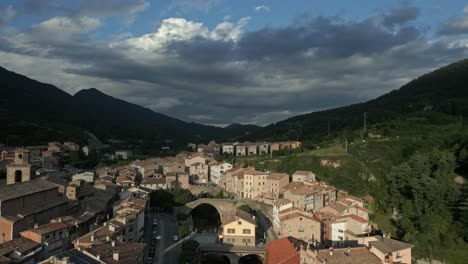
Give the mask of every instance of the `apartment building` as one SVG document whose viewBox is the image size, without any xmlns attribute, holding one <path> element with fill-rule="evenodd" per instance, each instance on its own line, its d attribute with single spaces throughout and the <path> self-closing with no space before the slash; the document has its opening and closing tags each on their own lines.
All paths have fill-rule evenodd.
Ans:
<svg viewBox="0 0 468 264">
<path fill-rule="evenodd" d="M 243 198 L 255 199 L 256 198 L 264 195 L 265 194 L 267 185 L 266 186 L 267 177 L 267 173 L 253 169 L 249 169 L 245 171 L 244 176 L 244 193 Z"/>
</svg>

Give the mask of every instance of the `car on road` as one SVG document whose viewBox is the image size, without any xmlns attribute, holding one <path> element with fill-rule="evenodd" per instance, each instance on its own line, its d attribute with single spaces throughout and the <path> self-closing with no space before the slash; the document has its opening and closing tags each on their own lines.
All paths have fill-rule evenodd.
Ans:
<svg viewBox="0 0 468 264">
<path fill-rule="evenodd" d="M 161 235 L 157 235 L 156 238 L 158 240 L 162 239 L 161 238 Z"/>
<path fill-rule="evenodd" d="M 148 264 L 153 262 L 151 257 L 149 257 L 148 259 L 147 257 L 147 262 L 145 263 L 149 263 Z"/>
<path fill-rule="evenodd" d="M 176 235 L 174 235 L 173 238 L 174 241 L 178 241 L 178 236 Z"/>
<path fill-rule="evenodd" d="M 265 240 L 263 239 L 259 239 L 257 243 L 258 246 L 262 246 L 265 245 Z"/>
</svg>

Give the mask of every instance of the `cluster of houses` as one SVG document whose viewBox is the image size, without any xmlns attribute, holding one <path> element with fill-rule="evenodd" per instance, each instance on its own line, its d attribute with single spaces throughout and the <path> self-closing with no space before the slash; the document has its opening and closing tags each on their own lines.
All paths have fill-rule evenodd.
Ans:
<svg viewBox="0 0 468 264">
<path fill-rule="evenodd" d="M 221 143 L 219 144 L 213 141 L 212 141 L 207 144 L 189 144 L 188 147 L 194 152 L 199 152 L 211 157 L 216 157 L 222 154 L 237 156 L 246 156 L 265 155 L 273 153 L 280 150 L 287 149 L 295 149 L 300 148 L 302 144 L 298 141 L 276 142 L 247 142 Z"/>
<path fill-rule="evenodd" d="M 100 177 L 93 172 L 70 171 L 56 171 L 41 174 L 32 173 L 30 161 L 30 149 L 19 148 L 14 150 L 14 158 L 6 165 L 7 175 L 6 184 L 0 185 L 0 263 L 65 263 L 72 256 L 93 261 L 83 263 L 125 263 L 118 260 L 124 260 L 128 263 L 144 263 L 146 259 L 144 237 L 144 222 L 149 204 L 149 192 L 134 186 L 116 183 L 117 177 L 110 176 Z"/>
</svg>

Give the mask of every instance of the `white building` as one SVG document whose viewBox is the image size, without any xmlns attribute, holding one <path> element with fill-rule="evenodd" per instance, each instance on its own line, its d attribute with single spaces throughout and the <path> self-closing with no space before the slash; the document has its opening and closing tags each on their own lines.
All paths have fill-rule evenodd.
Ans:
<svg viewBox="0 0 468 264">
<path fill-rule="evenodd" d="M 81 180 L 88 182 L 94 182 L 94 172 L 86 171 L 84 172 L 78 173 L 72 176 L 72 181 Z"/>
<path fill-rule="evenodd" d="M 309 171 L 297 171 L 293 173 L 292 177 L 292 181 L 295 182 L 302 182 L 307 180 L 308 181 L 316 181 L 316 176 L 313 172 Z"/>
<path fill-rule="evenodd" d="M 223 162 L 213 162 L 209 164 L 210 166 L 210 181 L 218 185 L 219 185 L 221 176 L 221 174 L 227 171 L 228 170 L 232 169 L 233 166 L 231 164 Z"/>
<path fill-rule="evenodd" d="M 280 224 L 281 224 L 280 217 L 280 213 L 283 211 L 294 208 L 293 207 L 293 202 L 287 199 L 278 199 L 280 200 L 276 200 L 273 205 L 273 217 L 272 215 L 273 220 L 273 224 L 276 231 L 281 229 Z"/>
<path fill-rule="evenodd" d="M 337 219 L 333 222 L 331 224 L 331 238 L 333 246 L 344 246 L 345 242 L 345 232 L 347 229 L 347 220 L 342 218 L 341 219 Z"/>
<path fill-rule="evenodd" d="M 133 156 L 133 154 L 131 150 L 118 150 L 115 152 L 115 156 L 116 156 L 120 159 L 126 160 L 132 158 Z"/>
<path fill-rule="evenodd" d="M 232 144 L 225 144 L 223 145 L 222 146 L 222 153 L 225 154 L 234 154 L 234 145 Z"/>
</svg>

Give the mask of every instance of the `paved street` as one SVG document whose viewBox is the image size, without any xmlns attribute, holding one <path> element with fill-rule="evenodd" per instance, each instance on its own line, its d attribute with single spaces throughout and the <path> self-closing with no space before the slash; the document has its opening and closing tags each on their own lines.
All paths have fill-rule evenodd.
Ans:
<svg viewBox="0 0 468 264">
<path fill-rule="evenodd" d="M 157 263 L 164 264 L 178 264 L 178 259 L 180 255 L 180 251 L 181 249 L 180 245 L 176 246 L 172 248 L 164 254 L 164 250 L 170 246 L 175 243 L 173 239 L 176 234 L 178 237 L 178 224 L 176 218 L 172 215 L 160 213 L 158 221 L 158 234 L 161 234 L 161 240 L 158 241 L 156 254 L 158 255 L 157 259 Z"/>
</svg>

